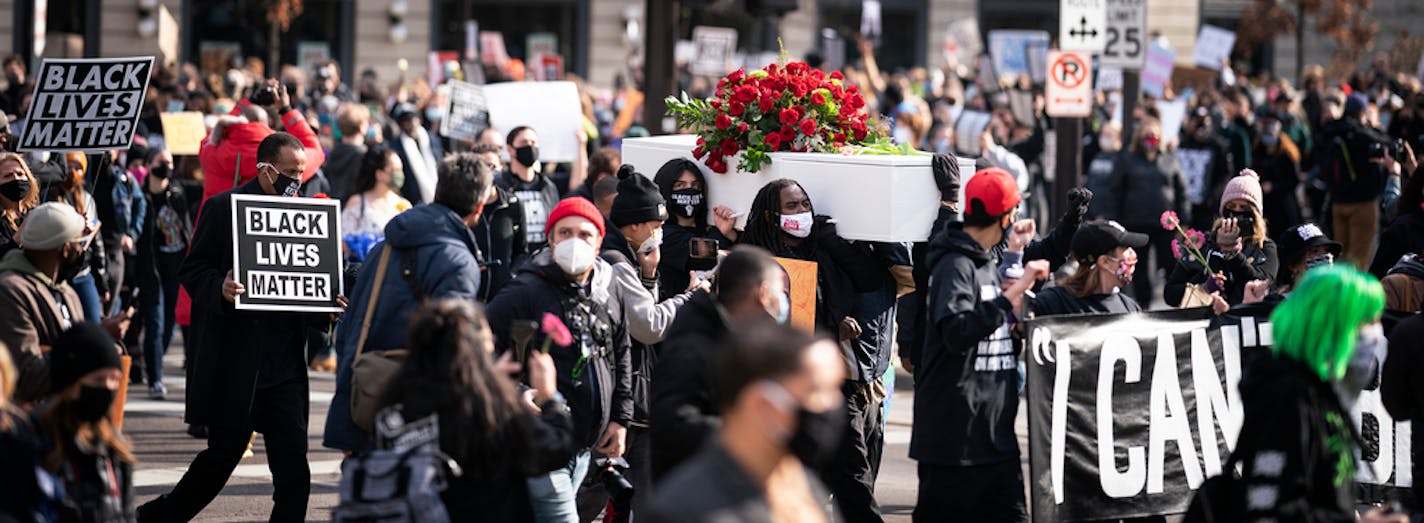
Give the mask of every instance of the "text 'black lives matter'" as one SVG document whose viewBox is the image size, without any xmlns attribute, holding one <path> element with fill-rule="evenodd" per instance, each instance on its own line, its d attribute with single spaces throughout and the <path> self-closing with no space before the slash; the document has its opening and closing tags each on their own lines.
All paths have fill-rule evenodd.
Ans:
<svg viewBox="0 0 1424 523">
<path fill-rule="evenodd" d="M 127 149 L 132 141 L 145 98 L 153 62 L 153 56 L 124 58 L 44 59 L 35 78 L 35 90 L 20 133 L 18 152 L 43 151 L 62 152 L 71 151 L 100 152 L 116 149 Z"/>
<path fill-rule="evenodd" d="M 343 292 L 341 237 L 338 203 L 334 200 L 233 194 L 234 278 L 247 289 L 235 303 L 237 309 L 318 312 L 340 310 L 336 300 Z"/>
</svg>

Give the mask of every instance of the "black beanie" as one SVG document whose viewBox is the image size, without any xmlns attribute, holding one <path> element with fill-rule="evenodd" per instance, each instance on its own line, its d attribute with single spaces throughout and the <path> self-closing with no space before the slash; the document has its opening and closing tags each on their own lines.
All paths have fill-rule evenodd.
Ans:
<svg viewBox="0 0 1424 523">
<path fill-rule="evenodd" d="M 615 227 L 619 227 L 657 220 L 666 220 L 668 216 L 665 203 L 658 186 L 649 178 L 635 172 L 633 165 L 625 164 L 618 169 L 618 192 L 613 201 L 610 217 Z"/>
<path fill-rule="evenodd" d="M 937 154 L 932 157 L 932 171 L 936 185 L 942 194 L 942 198 L 948 198 L 949 202 L 958 203 L 960 187 L 960 168 L 957 158 L 948 154 Z"/>
<path fill-rule="evenodd" d="M 49 354 L 51 392 L 57 392 L 69 386 L 95 370 L 112 368 L 117 369 L 121 368 L 121 362 L 114 340 L 98 325 L 86 322 L 80 322 L 61 334 L 55 341 Z"/>
</svg>

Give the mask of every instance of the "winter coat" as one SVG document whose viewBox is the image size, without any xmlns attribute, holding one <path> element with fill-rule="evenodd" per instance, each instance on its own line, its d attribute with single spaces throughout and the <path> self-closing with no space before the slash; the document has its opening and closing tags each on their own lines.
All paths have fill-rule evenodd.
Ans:
<svg viewBox="0 0 1424 523">
<path fill-rule="evenodd" d="M 1218 136 L 1211 136 L 1208 140 L 1200 141 L 1190 134 L 1184 132 L 1181 137 L 1182 142 L 1175 152 L 1181 168 L 1191 207 L 1193 221 L 1189 222 L 1193 227 L 1201 229 L 1209 228 L 1211 220 L 1219 206 L 1221 196 L 1228 181 L 1237 171 L 1237 165 L 1225 140 Z"/>
<path fill-rule="evenodd" d="M 81 449 L 73 437 L 61 438 L 65 447 L 62 451 L 63 456 L 59 470 L 44 470 L 62 484 L 64 495 L 61 504 L 57 508 L 58 516 L 57 521 L 65 523 L 123 523 L 136 521 L 133 487 L 133 464 L 119 460 L 107 446 L 100 446 L 96 449 Z M 54 435 L 46 433 L 45 424 L 36 420 L 41 446 L 39 450 L 42 459 L 53 451 Z M 45 414 L 41 411 L 34 419 L 41 420 Z"/>
<path fill-rule="evenodd" d="M 1120 155 L 1111 176 L 1109 192 L 1102 197 L 1109 199 L 1116 198 L 1105 210 L 1107 217 L 1117 219 L 1128 231 L 1154 230 L 1160 226 L 1159 218 L 1164 211 L 1174 211 L 1184 218 L 1189 217 L 1187 188 L 1176 156 L 1172 153 L 1162 152 L 1151 162 L 1141 152 L 1127 152 Z"/>
<path fill-rule="evenodd" d="M 1253 156 L 1255 164 L 1251 166 L 1259 175 L 1264 190 L 1266 185 L 1271 189 L 1263 194 L 1262 212 L 1267 223 L 1278 235 L 1303 222 L 1296 191 L 1300 181 L 1300 169 L 1298 161 L 1294 160 L 1282 149 L 1273 154 L 1267 152 L 1264 146 L 1258 148 Z"/>
<path fill-rule="evenodd" d="M 683 467 L 674 472 L 652 494 L 645 523 L 717 523 L 730 522 L 753 523 L 772 523 L 772 515 L 765 491 L 755 483 L 721 443 L 715 440 L 710 442 Z M 814 471 L 802 466 L 812 500 L 823 500 L 829 498 L 829 493 Z M 838 517 L 831 511 L 823 511 L 820 519 L 827 521 L 839 521 Z"/>
<path fill-rule="evenodd" d="M 821 233 L 824 227 L 833 227 L 826 216 L 816 215 L 811 235 L 798 248 L 783 244 L 775 245 L 755 245 L 768 250 L 775 256 L 817 263 L 817 284 L 815 318 L 816 329 L 834 337 L 838 336 L 841 321 L 851 315 L 858 293 L 875 290 L 880 283 L 880 274 L 883 270 L 878 262 L 862 250 L 834 234 Z M 744 234 L 738 242 L 751 244 Z"/>
<path fill-rule="evenodd" d="M 1030 303 L 1035 316 L 1047 316 L 1089 314 L 1133 313 L 1142 311 L 1140 305 L 1131 297 L 1118 291 L 1108 294 L 1095 294 L 1082 297 L 1074 296 L 1066 287 L 1056 286 L 1039 291 Z"/>
<path fill-rule="evenodd" d="M 720 412 L 712 390 L 711 364 L 718 350 L 731 334 L 731 320 L 724 309 L 712 295 L 699 291 L 680 309 L 663 344 L 658 365 L 653 374 L 651 400 L 651 451 L 653 476 L 655 481 L 694 454 L 720 425 Z"/>
<path fill-rule="evenodd" d="M 631 338 L 632 386 L 634 409 L 633 423 L 640 428 L 646 428 L 649 418 L 651 380 L 659 355 L 658 343 L 663 340 L 679 309 L 692 293 L 683 293 L 659 302 L 657 279 L 643 280 L 634 253 L 625 236 L 616 228 L 609 228 L 604 238 L 601 256 L 611 266 L 613 276 L 611 290 L 624 308 L 622 314 Z"/>
<path fill-rule="evenodd" d="M 531 181 L 524 182 L 511 172 L 505 171 L 495 179 L 495 184 L 515 197 L 520 203 L 522 230 L 526 236 L 523 251 L 514 251 L 513 266 L 516 271 L 535 252 L 548 244 L 548 240 L 545 236 L 545 221 L 559 201 L 559 190 L 553 180 L 543 174 L 535 174 Z"/>
<path fill-rule="evenodd" d="M 955 222 L 939 233 L 931 242 L 927 261 L 931 270 L 924 343 L 915 365 L 915 387 L 916 397 L 909 457 L 920 462 L 946 466 L 973 466 L 1019 460 L 1019 449 L 1013 426 L 1018 407 L 1017 357 L 1007 318 L 1013 307 L 1001 294 L 997 259 L 963 230 L 963 225 Z"/>
<path fill-rule="evenodd" d="M 522 201 L 512 193 L 496 185 L 497 199 L 494 203 L 486 204 L 478 222 L 472 227 L 479 249 L 482 254 L 483 286 L 479 294 L 481 302 L 488 303 L 510 280 L 515 270 L 515 260 L 526 252 L 526 240 Z"/>
<path fill-rule="evenodd" d="M 379 258 L 385 249 L 393 249 L 372 318 L 364 351 L 384 351 L 407 346 L 407 331 L 411 314 L 424 299 L 454 298 L 476 301 L 481 278 L 475 241 L 469 229 L 455 212 L 441 204 L 428 204 L 414 207 L 393 217 L 385 227 L 386 240 L 373 247 L 350 292 L 348 311 L 338 325 L 334 345 L 338 359 L 336 390 L 327 417 L 323 445 L 332 448 L 353 451 L 366 448 L 366 435 L 351 419 L 350 405 L 352 372 L 362 325 L 372 294 Z M 412 278 L 403 277 L 403 272 L 409 266 L 412 270 Z"/>
<path fill-rule="evenodd" d="M 107 155 L 99 155 L 100 161 L 94 163 L 100 167 L 89 171 L 95 176 L 93 193 L 101 225 L 101 233 L 107 246 L 111 249 L 118 249 L 123 236 L 127 235 L 135 242 L 141 240 L 146 215 L 148 211 L 147 202 L 138 180 L 121 167 L 111 166 Z"/>
<path fill-rule="evenodd" d="M 183 257 L 194 227 L 191 218 L 189 203 L 183 189 L 176 184 L 171 183 L 161 194 L 144 193 L 143 197 L 151 203 L 145 207 L 150 210 L 141 225 L 144 234 L 138 239 L 134 267 L 141 290 L 140 297 L 155 295 L 159 292 L 159 284 L 169 278 L 176 278 L 177 268 Z M 184 249 L 173 253 L 160 252 L 160 248 L 166 241 L 165 234 L 176 233 L 183 244 Z M 172 209 L 176 223 L 170 224 L 160 224 L 164 209 Z"/>
<path fill-rule="evenodd" d="M 1356 439 L 1349 414 L 1344 408 L 1333 386 L 1323 381 L 1307 366 L 1294 360 L 1269 356 L 1258 359 L 1244 374 L 1240 386 L 1244 410 L 1243 421 L 1234 452 L 1242 467 L 1241 476 L 1247 495 L 1244 503 L 1248 520 L 1353 522 L 1355 461 L 1354 454 Z"/>
<path fill-rule="evenodd" d="M 231 123 L 219 122 L 220 130 L 215 128 L 202 142 L 199 157 L 204 176 L 203 202 L 220 193 L 231 190 L 254 179 L 257 173 L 257 148 L 261 141 L 276 131 L 263 122 Z M 304 182 L 311 178 L 323 164 L 325 155 L 316 134 L 299 111 L 290 108 L 280 116 L 285 131 L 295 137 L 304 145 L 306 162 L 302 177 Z M 245 99 L 239 101 L 228 115 L 240 116 L 244 106 L 251 104 Z"/>
<path fill-rule="evenodd" d="M 47 353 L 61 333 L 72 325 L 85 320 L 82 304 L 68 282 L 55 282 L 36 268 L 22 250 L 16 249 L 7 253 L 0 261 L 0 340 L 8 349 L 18 377 L 13 399 L 19 403 L 33 402 L 49 394 L 49 369 Z"/>
<path fill-rule="evenodd" d="M 1242 303 L 1246 284 L 1253 280 L 1274 280 L 1278 272 L 1279 262 L 1276 243 L 1268 238 L 1259 246 L 1254 240 L 1243 238 L 1241 252 L 1234 255 L 1227 255 L 1216 245 L 1214 232 L 1200 251 L 1210 264 L 1210 273 L 1223 272 L 1226 277 L 1226 283 L 1221 295 L 1228 303 L 1234 305 Z M 1207 271 L 1190 251 L 1184 248 L 1170 272 L 1163 293 L 1164 301 L 1171 306 L 1176 306 L 1182 302 L 1188 284 L 1205 284 L 1208 277 Z"/>
<path fill-rule="evenodd" d="M 1419 312 L 1424 305 L 1424 261 L 1413 255 L 1405 255 L 1389 272 L 1381 281 L 1386 295 L 1386 309 L 1410 313 Z"/>
<path fill-rule="evenodd" d="M 355 145 L 343 142 L 335 145 L 328 154 L 322 170 L 331 185 L 330 196 L 338 201 L 343 202 L 356 193 L 355 186 L 363 159 L 367 149 L 365 145 Z"/>
<path fill-rule="evenodd" d="M 234 190 L 218 194 L 206 202 L 190 242 L 188 254 L 179 270 L 179 281 L 190 294 L 196 334 L 194 342 L 200 348 L 189 362 L 189 376 L 186 397 L 185 421 L 190 424 L 205 424 L 215 430 L 244 430 L 250 428 L 252 401 L 257 388 L 272 386 L 291 380 L 306 380 L 306 340 L 308 327 L 324 330 L 329 326 L 329 314 L 246 310 L 238 310 L 223 297 L 221 289 L 227 273 L 233 269 L 232 194 L 265 194 L 258 181 L 254 179 Z"/>
<path fill-rule="evenodd" d="M 897 340 L 900 356 L 915 366 L 920 350 L 924 344 L 924 335 L 926 323 L 925 316 L 930 273 L 932 269 L 928 264 L 927 258 L 930 245 L 929 241 L 914 243 L 911 248 L 912 273 L 916 290 L 899 298 L 897 306 Z M 934 240 L 949 224 L 960 221 L 958 215 L 948 207 L 941 205 L 931 229 L 929 238 Z"/>
<path fill-rule="evenodd" d="M 876 275 L 880 281 L 875 289 L 857 294 L 851 313 L 862 329 L 861 336 L 842 344 L 845 360 L 850 363 L 848 380 L 864 384 L 877 382 L 889 367 L 894 350 L 894 337 L 898 284 L 891 271 L 894 267 L 911 267 L 910 251 L 902 244 L 881 242 L 861 242 L 854 245 L 876 261 Z"/>
<path fill-rule="evenodd" d="M 1377 200 L 1383 191 L 1388 177 L 1386 170 L 1382 165 L 1371 161 L 1372 156 L 1376 159 L 1390 139 L 1384 133 L 1364 125 L 1357 118 L 1343 117 L 1325 125 L 1322 139 L 1315 144 L 1316 161 L 1321 171 L 1321 177 L 1328 185 L 1333 203 L 1358 203 Z"/>
<path fill-rule="evenodd" d="M 575 441 L 583 449 L 591 447 L 613 421 L 628 428 L 634 416 L 631 386 L 632 370 L 629 332 L 622 314 L 625 310 L 614 288 L 613 268 L 601 259 L 596 259 L 588 282 L 584 285 L 570 280 L 553 261 L 549 251 L 541 251 L 485 308 L 495 338 L 497 351 L 516 349 L 514 322 L 533 324 L 535 332 L 545 312 L 561 318 L 573 335 L 575 343 L 566 348 L 551 344 L 549 352 L 555 362 L 558 389 L 570 406 L 574 422 Z M 544 336 L 536 333 L 528 344 L 529 350 L 536 350 L 543 345 Z M 586 348 L 590 354 L 581 365 L 581 353 Z"/>
<path fill-rule="evenodd" d="M 0 454 L 0 484 L 5 486 L 0 492 L 0 521 L 11 523 L 44 521 L 44 512 L 54 510 L 41 488 L 36 470 L 40 467 L 40 449 L 43 445 L 35 431 L 32 417 L 12 403 L 0 407 L 0 449 L 5 449 Z"/>
<path fill-rule="evenodd" d="M 1405 254 L 1424 253 L 1424 213 L 1419 210 L 1407 210 L 1392 222 L 1383 232 L 1378 243 L 1378 247 L 1369 268 L 1370 273 L 1379 278 L 1384 278 Z"/>
</svg>

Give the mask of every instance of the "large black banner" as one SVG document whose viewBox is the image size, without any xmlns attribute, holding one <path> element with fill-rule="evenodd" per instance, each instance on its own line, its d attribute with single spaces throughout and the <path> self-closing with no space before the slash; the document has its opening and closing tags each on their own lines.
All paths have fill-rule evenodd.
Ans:
<svg viewBox="0 0 1424 523">
<path fill-rule="evenodd" d="M 123 58 L 44 59 L 35 78 L 35 89 L 32 102 L 26 115 L 17 150 L 21 152 L 36 151 L 77 151 L 96 152 L 129 148 L 142 109 L 154 58 L 150 56 Z"/>
<path fill-rule="evenodd" d="M 234 257 L 234 279 L 245 286 L 244 294 L 239 295 L 235 305 L 237 309 L 320 312 L 340 312 L 336 298 L 344 293 L 339 206 L 335 200 L 234 194 L 232 198 Z"/>
<path fill-rule="evenodd" d="M 1237 384 L 1252 359 L 1267 356 L 1272 340 L 1268 306 L 1238 308 L 1216 319 L 1205 309 L 1131 314 L 1053 317 L 1029 321 L 1026 361 L 1032 505 L 1034 521 L 1079 521 L 1181 513 L 1202 481 L 1219 473 L 1235 443 L 1243 412 Z M 1358 475 L 1362 502 L 1379 498 L 1381 491 L 1367 486 L 1404 487 L 1411 485 L 1409 423 L 1393 421 L 1381 406 L 1377 379 L 1360 397 L 1352 416 L 1362 436 Z"/>
</svg>

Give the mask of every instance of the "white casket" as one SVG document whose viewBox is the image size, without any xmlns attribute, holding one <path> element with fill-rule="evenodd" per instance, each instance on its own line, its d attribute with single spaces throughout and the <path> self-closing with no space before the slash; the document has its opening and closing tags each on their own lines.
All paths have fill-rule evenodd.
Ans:
<svg viewBox="0 0 1424 523">
<path fill-rule="evenodd" d="M 847 239 L 868 241 L 911 242 L 926 240 L 938 212 L 939 194 L 932 175 L 930 156 L 874 155 L 850 155 L 780 152 L 771 154 L 772 160 L 757 173 L 736 172 L 734 164 L 727 174 L 714 173 L 690 155 L 696 140 L 696 135 L 655 136 L 622 140 L 622 161 L 651 178 L 666 161 L 679 157 L 691 159 L 701 168 L 707 181 L 708 209 L 723 204 L 739 214 L 738 229 L 745 225 L 746 215 L 756 194 L 767 182 L 780 178 L 795 179 L 806 190 L 817 212 L 836 219 L 839 235 Z M 959 158 L 963 182 L 967 182 L 974 168 L 974 159 Z"/>
</svg>

